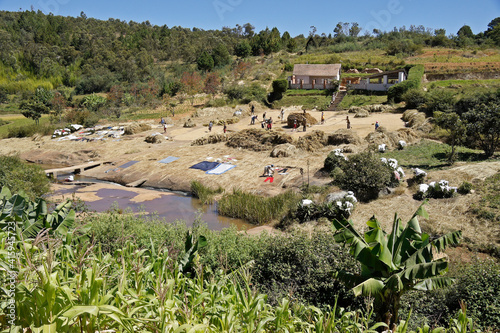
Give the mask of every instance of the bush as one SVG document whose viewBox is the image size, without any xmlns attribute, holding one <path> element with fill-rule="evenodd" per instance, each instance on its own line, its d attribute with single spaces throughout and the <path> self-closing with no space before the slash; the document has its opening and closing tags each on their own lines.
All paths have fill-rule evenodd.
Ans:
<svg viewBox="0 0 500 333">
<path fill-rule="evenodd" d="M 465 181 L 458 187 L 457 192 L 460 194 L 464 195 L 470 193 L 472 189 L 472 184 L 468 182 Z"/>
<path fill-rule="evenodd" d="M 453 110 L 455 103 L 455 98 L 453 92 L 442 89 L 435 89 L 427 94 L 427 99 L 425 107 L 427 115 L 432 116 L 435 111 L 448 111 Z"/>
<path fill-rule="evenodd" d="M 422 200 L 426 198 L 432 198 L 436 199 L 449 198 L 453 197 L 457 191 L 457 187 L 450 187 L 448 181 L 442 180 L 438 182 L 432 182 L 429 184 L 420 184 L 419 188 L 417 192 L 414 196 L 414 200 Z"/>
<path fill-rule="evenodd" d="M 290 63 L 286 63 L 284 66 L 284 71 L 290 72 L 293 71 L 294 67 L 294 65 Z"/>
<path fill-rule="evenodd" d="M 423 65 L 414 65 L 409 71 L 407 80 L 399 83 L 389 88 L 388 93 L 388 101 L 398 103 L 402 101 L 402 97 L 404 93 L 411 89 L 420 89 L 421 85 L 422 78 L 425 70 Z"/>
<path fill-rule="evenodd" d="M 391 185 L 393 173 L 390 167 L 381 161 L 377 156 L 370 152 L 362 153 L 350 156 L 349 160 L 343 162 L 340 166 L 341 172 L 337 173 L 333 181 L 337 185 L 341 188 L 348 191 L 353 191 L 356 197 L 360 200 L 365 202 L 377 198 L 380 191 L 385 187 Z"/>
<path fill-rule="evenodd" d="M 401 98 L 406 104 L 406 108 L 409 109 L 416 109 L 425 104 L 427 100 L 425 92 L 419 89 L 411 89 L 407 91 L 401 96 Z"/>
<path fill-rule="evenodd" d="M 276 304 L 284 297 L 288 296 L 295 300 L 301 301 L 321 307 L 328 305 L 333 306 L 338 295 L 338 305 L 344 307 L 354 307 L 361 302 L 361 298 L 355 299 L 351 291 L 338 281 L 332 278 L 334 272 L 341 270 L 353 272 L 357 271 L 359 266 L 345 248 L 341 247 L 333 241 L 331 233 L 327 232 L 314 232 L 310 237 L 307 233 L 294 233 L 292 238 L 288 235 L 269 237 L 266 243 L 262 242 L 262 246 L 255 255 L 255 266 L 253 272 L 253 280 L 260 291 L 267 294 L 271 304 Z"/>
<path fill-rule="evenodd" d="M 494 328 L 498 329 L 500 326 L 500 264 L 491 260 L 478 260 L 466 266 L 459 270 L 461 272 L 456 278 L 456 282 L 451 289 L 449 293 L 447 302 L 452 311 L 457 311 L 459 307 L 459 301 L 464 301 L 467 306 L 468 314 L 475 318 L 477 323 L 484 329 L 488 328 Z"/>
<path fill-rule="evenodd" d="M 278 79 L 280 80 L 275 80 L 272 82 L 272 86 L 273 90 L 270 95 L 269 98 L 269 102 L 272 103 L 273 101 L 282 99 L 283 95 L 287 90 L 288 86 L 288 81 L 284 79 Z"/>
<path fill-rule="evenodd" d="M 225 89 L 224 92 L 228 97 L 230 99 L 234 101 L 238 102 L 242 104 L 247 104 L 252 101 L 256 101 L 264 103 L 266 100 L 266 90 L 257 83 L 254 83 L 249 86 L 231 86 Z"/>
<path fill-rule="evenodd" d="M 43 170 L 40 166 L 26 163 L 16 156 L 0 156 L 0 165 L 2 166 L 0 169 L 0 189 L 4 186 L 8 187 L 12 193 L 17 193 L 23 190 L 29 198 L 33 200 L 49 192 L 50 188 L 48 178 Z"/>
<path fill-rule="evenodd" d="M 328 154 L 328 155 L 324 162 L 324 170 L 328 172 L 332 172 L 335 168 L 340 166 L 346 159 L 341 149 L 336 149 L 332 151 Z"/>
<path fill-rule="evenodd" d="M 65 119 L 68 123 L 79 124 L 80 124 L 85 127 L 92 127 L 96 124 L 97 124 L 100 119 L 98 115 L 94 112 L 92 112 L 88 110 L 80 110 L 74 109 L 67 113 L 66 114 Z"/>
</svg>

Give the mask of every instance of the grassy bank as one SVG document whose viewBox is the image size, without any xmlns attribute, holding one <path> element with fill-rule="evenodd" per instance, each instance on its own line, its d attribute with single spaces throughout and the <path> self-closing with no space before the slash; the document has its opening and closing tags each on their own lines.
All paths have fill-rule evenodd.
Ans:
<svg viewBox="0 0 500 333">
<path fill-rule="evenodd" d="M 226 194 L 218 201 L 217 206 L 219 214 L 230 217 L 240 218 L 257 225 L 262 225 L 270 222 L 274 220 L 279 220 L 293 207 L 298 203 L 301 197 L 293 192 L 289 191 L 272 197 L 267 198 L 244 192 L 235 188 L 231 194 Z"/>
</svg>

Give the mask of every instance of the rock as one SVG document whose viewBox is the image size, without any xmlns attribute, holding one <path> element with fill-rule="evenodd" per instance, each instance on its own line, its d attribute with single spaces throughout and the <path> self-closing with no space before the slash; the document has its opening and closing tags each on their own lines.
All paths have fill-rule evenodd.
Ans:
<svg viewBox="0 0 500 333">
<path fill-rule="evenodd" d="M 293 145 L 289 143 L 284 143 L 286 144 L 282 144 L 275 146 L 270 155 L 272 157 L 288 157 L 293 156 L 296 154 L 297 150 L 296 146 Z"/>
</svg>

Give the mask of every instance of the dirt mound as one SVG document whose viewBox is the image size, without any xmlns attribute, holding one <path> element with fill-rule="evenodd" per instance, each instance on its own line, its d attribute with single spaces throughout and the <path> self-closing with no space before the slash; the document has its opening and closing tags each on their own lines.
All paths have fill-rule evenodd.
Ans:
<svg viewBox="0 0 500 333">
<path fill-rule="evenodd" d="M 96 151 L 92 150 L 84 150 L 78 151 L 71 153 L 67 153 L 58 151 L 37 149 L 20 154 L 20 158 L 30 162 L 42 164 L 71 166 L 85 163 L 99 157 L 99 155 Z"/>
<path fill-rule="evenodd" d="M 292 145 L 293 144 L 285 143 L 287 144 L 283 144 L 275 146 L 270 155 L 272 157 L 288 157 L 293 156 L 295 155 L 297 150 L 296 146 Z"/>
<path fill-rule="evenodd" d="M 352 144 L 357 145 L 361 143 L 361 140 L 357 134 L 351 130 L 345 129 L 340 129 L 329 135 L 327 141 L 329 145 L 333 145 Z"/>
<path fill-rule="evenodd" d="M 304 118 L 306 119 L 307 125 L 308 126 L 317 124 L 319 122 L 313 116 L 308 113 L 304 113 L 304 112 L 300 113 L 296 112 L 298 113 L 292 113 L 288 115 L 287 120 L 287 126 L 291 128 L 292 128 L 295 120 L 297 120 L 298 126 L 302 126 L 303 124 Z"/>
<path fill-rule="evenodd" d="M 211 135 L 199 138 L 195 140 L 191 143 L 191 146 L 197 146 L 209 144 L 214 144 L 227 141 L 229 137 L 227 134 L 211 134 Z"/>
<path fill-rule="evenodd" d="M 131 135 L 146 131 L 150 130 L 151 128 L 152 127 L 148 124 L 142 123 L 132 123 L 124 128 L 124 134 L 127 135 Z"/>
<path fill-rule="evenodd" d="M 248 129 L 240 131 L 234 134 L 228 139 L 227 143 L 228 147 L 249 149 L 255 151 L 263 151 L 271 149 L 272 147 L 280 144 L 291 143 L 293 140 L 291 136 L 281 131 L 273 130 L 269 131 L 261 129 Z"/>
<path fill-rule="evenodd" d="M 374 145 L 386 144 L 388 149 L 393 149 L 398 147 L 398 142 L 401 140 L 405 141 L 408 144 L 414 143 L 420 139 L 420 137 L 416 131 L 412 129 L 408 128 L 400 129 L 394 132 L 389 132 L 380 127 L 377 131 L 372 132 L 365 137 L 365 139 L 369 144 Z"/>
</svg>

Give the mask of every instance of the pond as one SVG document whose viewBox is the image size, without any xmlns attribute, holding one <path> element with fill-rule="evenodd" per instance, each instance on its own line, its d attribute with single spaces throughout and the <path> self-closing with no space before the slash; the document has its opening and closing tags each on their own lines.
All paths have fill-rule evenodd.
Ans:
<svg viewBox="0 0 500 333">
<path fill-rule="evenodd" d="M 220 230 L 228 227 L 235 226 L 240 230 L 252 228 L 256 226 L 239 219 L 225 217 L 218 214 L 216 204 L 210 205 L 203 205 L 200 200 L 186 193 L 172 192 L 163 189 L 147 188 L 141 188 L 141 192 L 148 191 L 155 193 L 159 191 L 168 193 L 168 195 L 164 195 L 159 198 L 137 202 L 133 199 L 139 195 L 133 188 L 126 187 L 116 184 L 78 175 L 73 175 L 75 181 L 82 182 L 105 183 L 107 188 L 101 188 L 92 193 L 99 199 L 84 202 L 90 211 L 103 212 L 115 208 L 125 211 L 128 210 L 135 213 L 144 212 L 150 215 L 157 216 L 167 222 L 173 222 L 177 220 L 181 220 L 185 222 L 187 226 L 192 226 L 196 218 L 206 223 L 211 230 Z M 85 190 L 85 186 L 67 184 L 64 189 L 55 190 L 54 195 L 63 195 L 67 198 L 72 196 L 73 192 L 77 196 Z M 58 180 L 62 181 L 70 175 L 68 174 L 58 175 Z"/>
</svg>

